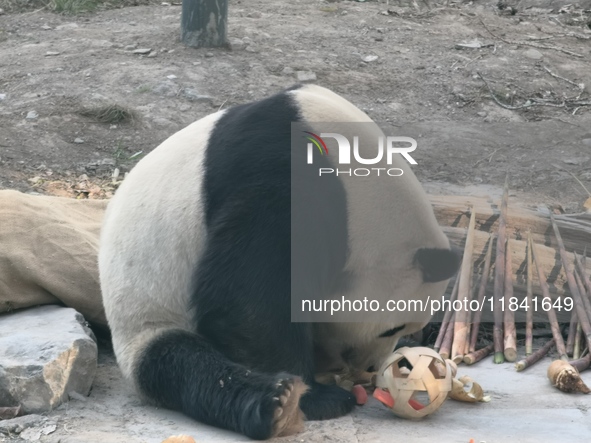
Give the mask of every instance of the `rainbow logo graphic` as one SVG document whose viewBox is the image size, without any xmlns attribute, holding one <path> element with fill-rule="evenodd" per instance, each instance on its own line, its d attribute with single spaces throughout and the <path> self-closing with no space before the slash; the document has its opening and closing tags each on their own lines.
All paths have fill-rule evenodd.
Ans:
<svg viewBox="0 0 591 443">
<path fill-rule="evenodd" d="M 305 137 L 310 141 L 317 147 L 320 152 L 321 155 L 328 155 L 328 149 L 325 143 L 321 137 L 311 132 L 306 131 L 302 131 L 312 136 L 310 137 Z M 308 154 L 311 155 L 311 153 Z"/>
</svg>

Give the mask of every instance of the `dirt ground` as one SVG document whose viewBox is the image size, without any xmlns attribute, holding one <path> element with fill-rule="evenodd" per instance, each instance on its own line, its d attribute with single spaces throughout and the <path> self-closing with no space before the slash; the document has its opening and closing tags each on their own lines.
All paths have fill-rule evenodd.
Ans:
<svg viewBox="0 0 591 443">
<path fill-rule="evenodd" d="M 507 3 L 481 2 L 437 4 L 358 2 L 230 0 L 228 33 L 234 50 L 189 49 L 179 42 L 180 6 L 151 5 L 108 10 L 76 16 L 60 15 L 42 10 L 0 14 L 0 188 L 79 197 L 103 198 L 112 194 L 111 175 L 117 167 L 121 177 L 134 163 L 172 133 L 212 111 L 264 97 L 297 82 L 298 71 L 313 71 L 319 83 L 345 96 L 379 122 L 395 125 L 400 134 L 420 136 L 415 171 L 421 180 L 443 182 L 464 186 L 483 184 L 500 185 L 509 171 L 512 190 L 531 193 L 538 202 L 561 204 L 566 212 L 579 212 L 591 186 L 591 14 L 591 1 L 562 7 L 554 1 Z M 130 122 L 101 122 L 95 111 L 119 105 L 134 113 Z M 469 43 L 482 47 L 462 49 L 456 45 Z M 150 55 L 133 53 L 137 49 L 151 49 Z M 534 103 L 519 110 L 505 109 Z M 501 104 L 493 101 L 491 90 Z"/>
<path fill-rule="evenodd" d="M 8 11 L 0 15 L 0 188 L 80 198 L 109 198 L 118 181 L 143 156 L 180 128 L 218 109 L 262 98 L 298 82 L 298 72 L 315 73 L 316 83 L 334 90 L 364 110 L 376 121 L 393 126 L 403 135 L 418 137 L 416 174 L 432 192 L 460 192 L 480 186 L 498 190 L 508 172 L 512 190 L 533 205 L 550 204 L 564 212 L 581 212 L 591 189 L 591 1 L 449 2 L 445 5 L 432 2 L 353 2 L 324 0 L 230 0 L 228 31 L 233 49 L 188 49 L 179 42 L 180 6 L 157 4 L 111 9 L 76 16 L 59 15 L 46 10 Z M 123 387 L 112 356 L 103 349 L 95 390 L 89 401 L 62 407 L 51 415 L 62 423 L 55 435 L 42 437 L 42 441 L 78 442 L 158 441 L 169 432 L 188 427 L 182 416 L 140 408 L 139 400 Z M 302 438 L 289 441 L 385 441 L 391 431 L 371 429 L 377 423 L 372 411 L 382 411 L 378 405 L 332 426 L 311 424 Z M 472 435 L 457 432 L 451 440 L 440 439 L 437 424 L 463 422 L 456 416 L 445 414 L 442 422 L 435 422 L 432 440 L 467 442 Z M 240 441 L 238 436 L 206 430 L 202 441 Z M 583 423 L 589 403 L 564 414 L 565 421 Z M 484 424 L 497 425 L 511 411 L 474 416 Z M 96 111 L 124 107 L 121 122 L 103 118 Z M 491 441 L 506 441 L 506 436 L 493 432 Z M 525 414 L 526 420 L 536 420 L 536 409 Z M 540 407 L 551 413 L 549 399 Z M 407 438 L 418 434 L 409 427 Z M 102 401 L 88 406 L 93 397 Z"/>
</svg>

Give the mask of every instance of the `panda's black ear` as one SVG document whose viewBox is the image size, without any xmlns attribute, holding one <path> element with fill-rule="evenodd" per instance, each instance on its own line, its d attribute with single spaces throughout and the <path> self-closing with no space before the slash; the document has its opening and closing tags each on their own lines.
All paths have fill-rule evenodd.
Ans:
<svg viewBox="0 0 591 443">
<path fill-rule="evenodd" d="M 423 274 L 423 281 L 426 283 L 433 283 L 449 279 L 455 274 L 459 267 L 460 259 L 459 253 L 453 249 L 427 248 L 422 248 L 417 251 L 414 258 L 414 262 L 419 266 Z"/>
</svg>

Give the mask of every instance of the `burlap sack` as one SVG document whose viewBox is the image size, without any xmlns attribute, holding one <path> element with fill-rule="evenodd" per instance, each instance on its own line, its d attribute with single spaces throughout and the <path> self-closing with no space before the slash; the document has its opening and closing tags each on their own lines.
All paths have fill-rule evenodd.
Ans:
<svg viewBox="0 0 591 443">
<path fill-rule="evenodd" d="M 0 193 L 0 312 L 39 305 L 60 303 L 78 310 L 88 321 L 97 325 L 107 325 L 100 293 L 97 259 L 100 224 L 108 201 L 100 200 L 78 200 L 58 197 L 34 196 L 3 189 Z"/>
</svg>

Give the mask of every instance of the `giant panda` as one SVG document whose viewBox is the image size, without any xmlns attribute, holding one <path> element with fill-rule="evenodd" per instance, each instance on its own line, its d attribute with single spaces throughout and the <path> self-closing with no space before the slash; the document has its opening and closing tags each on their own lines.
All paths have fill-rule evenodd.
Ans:
<svg viewBox="0 0 591 443">
<path fill-rule="evenodd" d="M 405 172 L 402 176 L 383 180 L 373 188 L 358 189 L 347 176 L 329 177 L 319 185 L 313 174 L 302 173 L 303 181 L 293 182 L 292 122 L 309 123 L 313 133 L 315 122 L 367 122 L 370 131 L 381 131 L 365 113 L 340 96 L 317 85 L 297 85 L 268 98 L 216 112 L 175 133 L 140 161 L 130 172 L 107 207 L 100 239 L 99 264 L 102 295 L 118 365 L 144 400 L 182 412 L 199 421 L 259 439 L 292 434 L 302 430 L 303 420 L 331 419 L 350 413 L 356 404 L 353 395 L 338 386 L 315 382 L 317 372 L 344 368 L 364 370 L 375 368 L 392 352 L 399 338 L 422 328 L 430 318 L 429 311 L 413 316 L 401 311 L 388 313 L 387 320 L 358 322 L 313 322 L 291 321 L 292 291 L 318 299 L 364 295 L 396 300 L 423 299 L 441 296 L 458 266 L 458 257 L 437 223 L 430 202 L 405 159 L 396 154 L 392 164 Z M 292 218 L 290 202 L 294 185 L 306 198 L 304 212 Z M 292 267 L 291 229 L 296 229 L 304 241 L 293 247 L 307 265 Z M 330 166 L 334 160 L 324 155 L 319 165 Z"/>
</svg>

